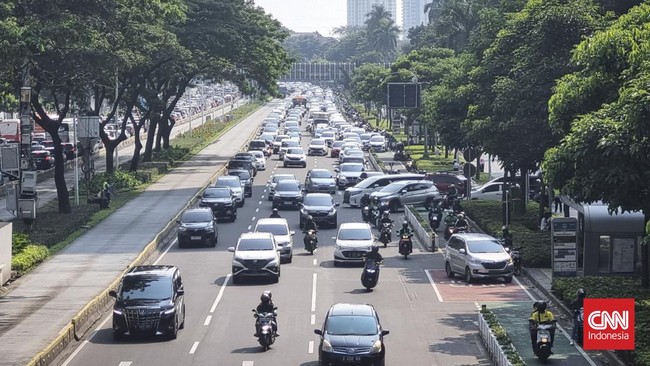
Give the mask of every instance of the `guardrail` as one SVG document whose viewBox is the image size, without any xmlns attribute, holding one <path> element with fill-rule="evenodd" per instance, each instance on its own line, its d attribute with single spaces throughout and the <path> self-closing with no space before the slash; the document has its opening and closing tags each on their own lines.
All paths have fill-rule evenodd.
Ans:
<svg viewBox="0 0 650 366">
<path fill-rule="evenodd" d="M 422 244 L 430 251 L 436 252 L 439 247 L 439 236 L 427 224 L 422 222 L 424 219 L 419 214 L 419 213 L 415 207 L 411 205 L 404 205 L 404 215 L 407 221 L 414 230 L 417 237 Z"/>
<path fill-rule="evenodd" d="M 479 334 L 485 346 L 488 351 L 490 357 L 496 366 L 512 366 L 512 363 L 508 359 L 503 350 L 501 346 L 498 342 L 496 337 L 490 328 L 487 322 L 484 318 L 482 313 L 479 310 L 478 315 L 478 322 Z"/>
<path fill-rule="evenodd" d="M 79 341 L 86 333 L 101 317 L 105 311 L 112 302 L 112 298 L 107 293 L 112 289 L 117 288 L 122 277 L 129 269 L 135 266 L 146 263 L 149 258 L 158 248 L 163 247 L 170 241 L 166 240 L 169 235 L 176 228 L 176 222 L 187 208 L 194 206 L 201 196 L 206 188 L 214 183 L 217 177 L 221 175 L 226 171 L 227 163 L 223 163 L 223 165 L 207 180 L 207 184 L 194 195 L 187 203 L 166 225 L 143 250 L 129 266 L 109 286 L 82 308 L 62 330 L 56 338 L 51 342 L 44 349 L 31 359 L 27 366 L 46 366 L 56 359 L 67 346 L 73 341 Z M 256 136 L 257 129 L 254 129 L 243 146 L 246 146 L 251 139 Z M 222 136 L 237 124 L 233 124 L 222 131 Z"/>
</svg>

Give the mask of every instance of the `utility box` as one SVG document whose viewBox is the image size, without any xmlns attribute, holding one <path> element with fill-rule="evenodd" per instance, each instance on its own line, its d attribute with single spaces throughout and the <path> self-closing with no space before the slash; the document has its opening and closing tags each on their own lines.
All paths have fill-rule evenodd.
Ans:
<svg viewBox="0 0 650 366">
<path fill-rule="evenodd" d="M 21 196 L 36 196 L 37 176 L 37 171 L 22 171 L 21 192 Z"/>
<path fill-rule="evenodd" d="M 18 204 L 17 217 L 23 219 L 36 219 L 36 199 L 18 199 Z"/>
<path fill-rule="evenodd" d="M 0 286 L 5 284 L 11 277 L 12 246 L 12 222 L 0 222 Z"/>
</svg>

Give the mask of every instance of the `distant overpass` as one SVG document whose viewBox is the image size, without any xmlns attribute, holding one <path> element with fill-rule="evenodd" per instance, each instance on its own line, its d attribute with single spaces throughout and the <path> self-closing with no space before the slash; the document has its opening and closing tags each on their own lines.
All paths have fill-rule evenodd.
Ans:
<svg viewBox="0 0 650 366">
<path fill-rule="evenodd" d="M 280 78 L 280 81 L 305 81 L 314 82 L 321 81 L 325 82 L 330 81 L 341 82 L 351 75 L 355 69 L 364 63 L 323 62 L 298 62 L 292 64 L 290 73 Z M 391 64 L 389 63 L 376 63 L 379 65 L 389 68 Z"/>
</svg>

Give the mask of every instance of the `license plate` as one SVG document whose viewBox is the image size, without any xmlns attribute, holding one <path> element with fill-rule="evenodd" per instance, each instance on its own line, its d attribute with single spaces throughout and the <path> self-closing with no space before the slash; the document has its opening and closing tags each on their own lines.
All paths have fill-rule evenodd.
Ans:
<svg viewBox="0 0 650 366">
<path fill-rule="evenodd" d="M 352 257 L 361 257 L 362 255 L 362 253 L 360 252 L 353 252 L 349 255 Z"/>
<path fill-rule="evenodd" d="M 191 238 L 189 239 L 194 240 L 201 240 L 201 236 L 191 236 Z"/>
<path fill-rule="evenodd" d="M 359 356 L 343 356 L 343 361 L 360 361 L 361 359 L 361 357 Z"/>
<path fill-rule="evenodd" d="M 294 203 L 291 201 L 284 201 L 285 206 L 286 205 L 290 205 Z"/>
</svg>

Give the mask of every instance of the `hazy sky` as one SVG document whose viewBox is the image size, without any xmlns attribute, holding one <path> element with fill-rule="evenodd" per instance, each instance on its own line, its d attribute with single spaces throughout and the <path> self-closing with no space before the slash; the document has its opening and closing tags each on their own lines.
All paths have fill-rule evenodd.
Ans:
<svg viewBox="0 0 650 366">
<path fill-rule="evenodd" d="M 286 27 L 297 32 L 311 32 L 318 31 L 321 35 L 330 36 L 333 28 L 346 25 L 347 19 L 347 0 L 255 0 L 255 4 L 263 8 Z"/>
</svg>

